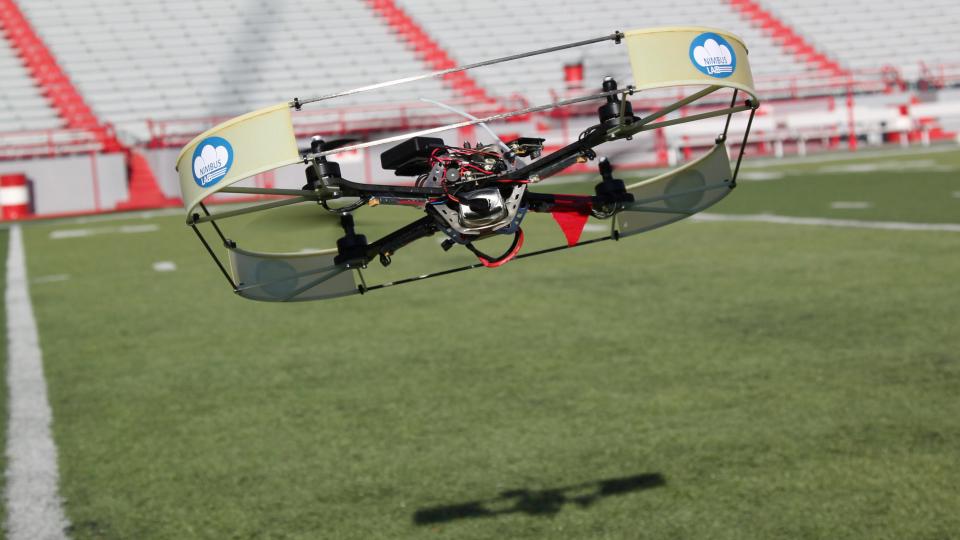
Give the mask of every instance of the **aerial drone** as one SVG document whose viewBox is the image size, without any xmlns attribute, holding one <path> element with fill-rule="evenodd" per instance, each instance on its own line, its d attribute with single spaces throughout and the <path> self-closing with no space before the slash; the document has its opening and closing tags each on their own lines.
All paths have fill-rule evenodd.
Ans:
<svg viewBox="0 0 960 540">
<path fill-rule="evenodd" d="M 706 209 L 724 198 L 734 188 L 758 102 L 743 40 L 723 30 L 697 27 L 671 27 L 628 31 L 311 98 L 298 98 L 237 117 L 200 134 L 183 148 L 176 163 L 188 222 L 236 294 L 248 299 L 266 301 L 298 301 L 326 299 L 370 291 L 480 267 L 499 267 L 509 261 L 628 236 L 661 227 Z M 309 105 L 354 94 L 602 42 L 626 45 L 634 82 L 623 86 L 611 77 L 604 78 L 598 92 L 479 118 L 462 111 L 463 121 L 366 142 L 312 140 L 308 149 L 299 147 L 291 115 Z M 727 118 L 711 149 L 702 156 L 658 176 L 629 185 L 615 177 L 613 164 L 597 152 L 598 147 L 614 141 L 629 141 L 643 133 L 686 122 L 723 117 Z M 306 252 L 271 253 L 244 249 L 217 223 L 235 216 L 308 204 L 327 217 L 316 226 L 340 228 L 334 247 Z M 448 144 L 438 133 L 592 101 L 598 103 L 597 120 L 568 145 L 546 152 L 544 138 L 519 136 L 486 144 Z M 441 251 L 464 250 L 476 258 L 472 263 L 368 285 L 364 272 L 373 265 L 389 266 L 412 242 L 437 235 Z M 368 183 L 344 178 L 335 156 L 341 152 L 390 145 L 381 155 L 381 168 L 409 181 L 405 183 Z M 559 194 L 533 191 L 535 184 L 578 164 L 596 161 L 600 179 L 592 194 Z M 393 206 L 414 208 L 421 217 L 371 241 L 353 215 L 362 208 Z M 566 243 L 524 252 L 524 218 L 531 213 L 550 213 L 561 227 Z M 299 189 L 237 186 L 238 182 L 264 172 L 298 163 L 305 166 L 305 184 Z M 631 97 L 644 90 L 694 86 L 699 89 L 645 115 L 635 115 Z M 238 208 L 210 210 L 204 200 L 219 193 L 271 196 L 272 200 Z M 726 145 L 733 114 L 750 112 L 733 170 Z M 589 218 L 610 221 L 609 234 L 582 241 L 581 232 Z M 208 223 L 227 251 L 228 263 L 223 263 L 199 226 Z M 507 246 L 492 254 L 480 244 L 497 237 Z M 730 102 L 704 99 L 720 89 L 733 90 Z M 670 114 L 695 104 L 702 112 L 678 116 Z"/>
</svg>

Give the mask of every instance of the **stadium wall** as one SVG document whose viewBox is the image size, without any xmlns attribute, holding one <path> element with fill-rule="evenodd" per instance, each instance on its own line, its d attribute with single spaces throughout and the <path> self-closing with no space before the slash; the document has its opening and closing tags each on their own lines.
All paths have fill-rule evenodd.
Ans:
<svg viewBox="0 0 960 540">
<path fill-rule="evenodd" d="M 12 161 L 0 161 L 0 174 L 25 174 L 31 186 L 34 215 L 45 216 L 112 211 L 129 198 L 125 155 L 121 153 L 90 153 L 82 155 Z"/>
</svg>

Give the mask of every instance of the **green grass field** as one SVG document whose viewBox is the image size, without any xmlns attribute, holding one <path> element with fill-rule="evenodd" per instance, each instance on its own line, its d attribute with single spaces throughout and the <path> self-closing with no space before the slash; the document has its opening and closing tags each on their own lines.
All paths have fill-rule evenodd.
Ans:
<svg viewBox="0 0 960 540">
<path fill-rule="evenodd" d="M 607 538 L 908 538 L 960 538 L 960 254 L 958 233 L 890 231 L 743 223 L 683 222 L 652 233 L 343 299 L 283 305 L 248 302 L 233 295 L 180 216 L 131 218 L 126 221 L 34 223 L 24 229 L 29 276 L 44 356 L 60 462 L 61 488 L 74 539 L 297 538 Z M 743 182 L 717 211 L 960 224 L 960 156 L 951 152 L 750 168 L 776 179 Z M 417 259 L 428 265 L 471 258 L 443 251 L 430 239 L 397 254 L 391 273 L 418 272 Z M 556 243 L 562 237 L 548 218 L 524 225 L 532 242 Z M 95 229 L 93 236 L 57 239 L 54 230 Z M 870 207 L 854 210 L 832 209 L 833 201 L 866 201 Z M 240 224 L 257 244 L 275 231 Z M 158 230 L 121 234 L 118 227 L 148 224 Z M 176 263 L 173 273 L 152 270 L 158 260 Z M 388 224 L 370 221 L 371 237 Z"/>
</svg>

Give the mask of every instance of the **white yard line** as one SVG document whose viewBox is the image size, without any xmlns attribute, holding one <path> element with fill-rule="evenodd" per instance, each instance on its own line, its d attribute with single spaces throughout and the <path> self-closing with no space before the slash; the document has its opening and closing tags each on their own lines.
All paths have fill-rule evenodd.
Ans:
<svg viewBox="0 0 960 540">
<path fill-rule="evenodd" d="M 148 224 L 130 225 L 126 225 L 118 227 L 104 227 L 69 229 L 60 229 L 54 230 L 49 233 L 49 238 L 54 240 L 79 238 L 97 235 L 122 233 L 120 234 L 135 234 L 151 232 L 155 232 L 159 230 L 159 225 L 149 223 Z"/>
<path fill-rule="evenodd" d="M 42 276 L 34 278 L 30 281 L 35 284 L 40 284 L 60 282 L 66 281 L 70 279 L 70 274 L 56 274 L 52 275 Z"/>
<path fill-rule="evenodd" d="M 816 154 L 804 156 L 793 156 L 778 158 L 771 157 L 755 158 L 745 165 L 746 169 L 761 168 L 769 166 L 781 165 L 838 162 L 858 160 L 881 159 L 895 158 L 904 156 L 949 153 L 956 152 L 959 147 L 955 144 L 946 144 L 938 146 L 923 148 L 883 148 L 860 150 L 856 152 L 838 151 L 826 152 L 822 154 Z"/>
<path fill-rule="evenodd" d="M 720 222 L 725 221 L 748 222 L 758 222 L 778 224 L 818 226 L 888 230 L 913 231 L 960 232 L 960 224 L 946 223 L 925 223 L 858 220 L 784 216 L 773 214 L 756 214 L 748 215 L 702 213 L 694 216 L 690 219 L 700 222 Z"/>
<path fill-rule="evenodd" d="M 57 452 L 51 434 L 51 414 L 43 371 L 42 356 L 28 286 L 21 230 L 18 224 L 10 228 L 9 248 L 7 261 L 6 312 L 8 348 L 7 380 L 9 396 L 9 414 L 6 451 L 7 461 L 5 494 L 7 513 L 6 528 L 9 540 L 58 540 L 67 538 L 65 530 L 69 523 L 64 514 L 58 492 Z"/>
<path fill-rule="evenodd" d="M 872 207 L 872 203 L 865 201 L 835 201 L 830 204 L 831 209 L 868 209 Z"/>
</svg>

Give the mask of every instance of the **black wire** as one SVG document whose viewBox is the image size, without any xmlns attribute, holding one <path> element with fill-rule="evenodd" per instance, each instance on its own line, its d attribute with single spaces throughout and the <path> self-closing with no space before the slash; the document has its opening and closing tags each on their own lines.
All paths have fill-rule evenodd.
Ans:
<svg viewBox="0 0 960 540">
<path fill-rule="evenodd" d="M 578 140 L 583 140 L 583 139 L 593 135 L 597 131 L 602 130 L 603 126 L 598 124 L 588 128 L 579 135 Z"/>
<path fill-rule="evenodd" d="M 326 200 L 321 200 L 320 203 L 323 208 L 329 212 L 339 214 L 348 213 L 358 209 L 367 204 L 371 197 L 369 196 L 363 196 L 355 203 L 346 207 L 338 208 L 332 208 L 328 206 Z"/>
</svg>

